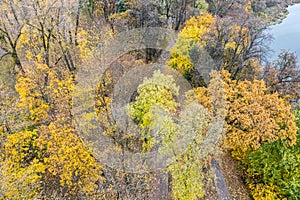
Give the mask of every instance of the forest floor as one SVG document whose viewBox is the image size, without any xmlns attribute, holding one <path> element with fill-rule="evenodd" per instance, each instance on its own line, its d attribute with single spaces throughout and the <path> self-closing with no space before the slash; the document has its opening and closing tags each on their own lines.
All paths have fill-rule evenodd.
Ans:
<svg viewBox="0 0 300 200">
<path fill-rule="evenodd" d="M 226 184 L 229 192 L 232 198 L 232 200 L 250 200 L 249 193 L 249 192 L 244 182 L 244 179 L 242 175 L 242 171 L 238 169 L 238 162 L 232 158 L 228 152 L 224 152 L 219 155 L 216 159 L 219 163 L 218 163 L 225 179 Z M 205 196 L 201 199 L 210 200 L 215 200 L 220 199 L 222 198 L 218 198 L 218 195 L 214 180 L 214 176 L 211 169 L 207 171 L 205 168 L 204 173 L 204 182 Z M 222 189 L 224 190 L 227 188 Z"/>
<path fill-rule="evenodd" d="M 242 175 L 244 173 L 240 170 L 238 170 L 238 162 L 231 157 L 229 152 L 227 152 L 221 154 L 219 159 L 221 168 L 227 184 L 229 192 L 234 200 L 250 200 L 249 193 L 249 192 L 244 182 L 244 179 Z"/>
</svg>

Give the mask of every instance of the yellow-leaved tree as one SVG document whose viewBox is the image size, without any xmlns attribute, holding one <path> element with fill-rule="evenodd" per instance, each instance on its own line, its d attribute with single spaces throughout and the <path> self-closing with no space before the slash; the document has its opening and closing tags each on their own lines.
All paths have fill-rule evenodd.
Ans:
<svg viewBox="0 0 300 200">
<path fill-rule="evenodd" d="M 57 71 L 53 68 L 41 63 L 34 63 L 31 69 L 28 65 L 26 68 L 31 70 L 24 75 L 19 75 L 16 85 L 16 89 L 19 95 L 19 100 L 17 105 L 22 111 L 23 120 L 27 125 L 11 131 L 11 134 L 4 136 L 4 144 L 1 150 L 1 175 L 2 195 L 7 199 L 33 199 L 45 196 L 53 198 L 69 198 L 73 199 L 84 198 L 95 198 L 97 194 L 96 191 L 98 187 L 97 183 L 104 180 L 101 173 L 102 166 L 96 160 L 92 155 L 90 150 L 85 146 L 76 132 L 74 126 L 70 110 L 72 106 L 71 97 L 73 86 L 73 77 L 66 71 Z"/>
<path fill-rule="evenodd" d="M 215 18 L 211 14 L 204 12 L 200 16 L 196 17 L 192 17 L 191 19 L 186 22 L 186 26 L 183 28 L 179 34 L 175 44 L 170 51 L 171 57 L 172 58 L 168 61 L 168 65 L 177 70 L 183 74 L 187 73 L 194 67 L 192 62 L 191 55 L 191 51 L 198 43 L 201 47 L 206 45 L 206 40 L 205 42 L 206 35 L 209 31 L 215 22 Z"/>
<path fill-rule="evenodd" d="M 219 70 L 224 69 L 230 71 L 232 79 L 244 79 L 251 80 L 257 76 L 261 66 L 260 67 L 261 55 L 264 50 L 264 46 L 259 46 L 261 41 L 265 40 L 267 37 L 262 33 L 262 29 L 254 29 L 254 23 L 260 23 L 249 16 L 233 18 L 229 16 L 222 18 L 218 17 L 206 12 L 202 12 L 198 17 L 191 17 L 186 23 L 185 27 L 180 32 L 175 44 L 170 51 L 171 57 L 167 64 L 175 69 L 176 69 L 187 78 L 192 80 L 197 77 L 197 69 L 196 63 L 205 66 L 205 63 L 201 63 L 201 50 L 205 50 L 210 57 L 215 61 L 215 67 Z M 202 86 L 203 84 L 199 83 L 195 85 Z M 199 51 L 198 54 L 194 52 Z"/>
<path fill-rule="evenodd" d="M 226 138 L 224 142 L 225 146 L 230 150 L 233 157 L 239 160 L 243 161 L 249 153 L 259 148 L 263 144 L 267 142 L 273 142 L 282 139 L 289 145 L 294 145 L 296 142 L 298 128 L 295 123 L 295 118 L 291 111 L 291 106 L 284 99 L 279 97 L 277 93 L 270 94 L 264 82 L 259 80 L 255 80 L 252 82 L 246 80 L 237 82 L 236 80 L 231 80 L 229 72 L 223 69 L 222 73 L 226 91 L 227 111 L 228 109 L 226 120 Z M 211 107 L 212 103 L 211 95 L 208 94 L 207 88 L 201 87 L 194 90 L 199 101 L 203 106 Z"/>
</svg>

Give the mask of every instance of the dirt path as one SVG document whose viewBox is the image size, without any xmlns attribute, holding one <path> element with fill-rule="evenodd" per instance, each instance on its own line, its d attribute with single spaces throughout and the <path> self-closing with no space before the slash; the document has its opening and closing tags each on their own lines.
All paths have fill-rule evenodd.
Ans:
<svg viewBox="0 0 300 200">
<path fill-rule="evenodd" d="M 223 175 L 223 173 L 219 164 L 215 159 L 212 159 L 210 167 L 211 167 L 212 172 L 214 179 L 216 190 L 218 194 L 218 200 L 232 200 L 232 198 L 228 190 L 227 184 L 226 183 L 225 178 Z"/>
</svg>

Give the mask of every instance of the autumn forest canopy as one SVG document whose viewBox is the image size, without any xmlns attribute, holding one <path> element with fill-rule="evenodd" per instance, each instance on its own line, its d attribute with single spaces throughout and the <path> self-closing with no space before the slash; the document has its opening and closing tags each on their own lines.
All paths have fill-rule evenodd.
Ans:
<svg viewBox="0 0 300 200">
<path fill-rule="evenodd" d="M 273 51 L 270 47 L 271 36 L 267 30 L 271 24 L 279 23 L 287 14 L 286 7 L 297 2 L 268 0 L 109 0 L 1 0 L 0 5 L 0 199 L 119 199 L 123 200 L 154 199 L 173 199 L 184 200 L 215 199 L 222 198 L 221 189 L 228 190 L 233 199 L 300 199 L 300 107 L 298 103 L 300 96 L 300 70 L 295 53 L 283 49 L 274 61 L 269 58 Z M 227 184 L 226 188 L 218 188 L 213 162 L 219 162 Z M 135 41 L 144 48 L 130 48 Z"/>
</svg>

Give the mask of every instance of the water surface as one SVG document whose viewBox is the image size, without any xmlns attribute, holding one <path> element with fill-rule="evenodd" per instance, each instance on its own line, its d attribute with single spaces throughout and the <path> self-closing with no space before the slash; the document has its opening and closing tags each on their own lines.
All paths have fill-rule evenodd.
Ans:
<svg viewBox="0 0 300 200">
<path fill-rule="evenodd" d="M 298 59 L 298 64 L 300 61 L 300 4 L 295 5 L 291 6 L 288 9 L 289 13 L 287 17 L 281 23 L 270 27 L 271 29 L 271 34 L 273 35 L 274 39 L 275 40 L 271 43 L 271 47 L 275 52 L 275 54 L 272 54 L 272 59 L 275 59 L 278 54 L 280 53 L 281 49 L 285 49 L 290 51 L 292 52 L 296 52 Z"/>
</svg>

